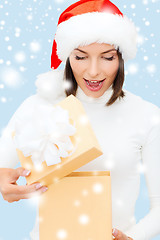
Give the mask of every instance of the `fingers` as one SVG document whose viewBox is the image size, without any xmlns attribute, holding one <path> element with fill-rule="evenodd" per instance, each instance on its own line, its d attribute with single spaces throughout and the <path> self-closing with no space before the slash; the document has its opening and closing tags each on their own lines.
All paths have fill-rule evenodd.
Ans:
<svg viewBox="0 0 160 240">
<path fill-rule="evenodd" d="M 31 171 L 28 170 L 22 167 L 20 167 L 16 169 L 15 168 L 14 175 L 15 180 L 16 180 L 21 176 L 22 176 L 26 177 L 30 175 Z"/>
<path fill-rule="evenodd" d="M 48 188 L 45 186 L 43 186 L 39 183 L 33 183 L 35 184 L 21 186 L 14 184 L 9 184 L 5 187 L 5 191 L 3 193 L 3 198 L 9 202 L 18 201 L 21 199 L 28 199 L 32 197 L 37 196 L 46 191 L 47 191 Z"/>
<path fill-rule="evenodd" d="M 129 238 L 123 233 L 119 230 L 115 228 L 112 230 L 112 234 L 115 238 L 115 240 L 128 240 Z"/>
</svg>

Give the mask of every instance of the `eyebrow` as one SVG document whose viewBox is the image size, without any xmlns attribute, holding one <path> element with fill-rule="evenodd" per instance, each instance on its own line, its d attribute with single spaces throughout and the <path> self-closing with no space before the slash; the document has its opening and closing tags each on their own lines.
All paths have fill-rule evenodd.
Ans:
<svg viewBox="0 0 160 240">
<path fill-rule="evenodd" d="M 115 49 L 111 49 L 109 50 L 108 50 L 104 52 L 100 53 L 102 54 L 107 53 L 111 51 L 118 51 Z M 77 50 L 83 53 L 87 54 L 88 53 L 84 51 L 77 48 L 73 50 Z"/>
</svg>

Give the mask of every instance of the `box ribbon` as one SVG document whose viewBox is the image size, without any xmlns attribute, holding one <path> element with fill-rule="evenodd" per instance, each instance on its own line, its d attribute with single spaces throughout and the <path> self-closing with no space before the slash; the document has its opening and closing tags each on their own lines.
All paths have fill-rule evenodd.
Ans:
<svg viewBox="0 0 160 240">
<path fill-rule="evenodd" d="M 22 115 L 18 116 L 15 125 L 15 131 L 14 142 L 17 148 L 22 151 L 25 157 L 31 156 L 31 158 L 35 166 L 40 165 L 44 161 L 46 161 L 47 166 L 53 165 L 61 162 L 61 157 L 65 158 L 71 155 L 75 151 L 76 145 L 75 147 L 69 137 L 74 135 L 76 131 L 75 123 L 73 120 L 73 125 L 71 125 L 68 111 L 59 106 L 45 105 L 41 105 L 36 107 Z M 67 152 L 72 151 L 69 153 Z"/>
</svg>

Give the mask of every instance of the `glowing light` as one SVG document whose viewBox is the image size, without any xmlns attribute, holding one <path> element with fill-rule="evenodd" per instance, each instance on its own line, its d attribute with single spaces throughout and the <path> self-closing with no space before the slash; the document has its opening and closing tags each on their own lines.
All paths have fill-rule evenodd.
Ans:
<svg viewBox="0 0 160 240">
<path fill-rule="evenodd" d="M 135 4 L 131 4 L 131 8 L 134 9 L 136 8 L 136 5 Z"/>
<path fill-rule="evenodd" d="M 144 60 L 147 61 L 148 60 L 148 56 L 144 56 Z"/>
<path fill-rule="evenodd" d="M 1 101 L 2 103 L 6 103 L 7 101 L 8 100 L 4 97 L 1 97 Z"/>
<path fill-rule="evenodd" d="M 17 27 L 15 29 L 15 36 L 18 37 L 20 36 L 21 29 Z"/>
<path fill-rule="evenodd" d="M 82 194 L 83 196 L 87 196 L 88 194 L 88 190 L 84 189 L 82 192 Z"/>
<path fill-rule="evenodd" d="M 156 72 L 156 68 L 155 64 L 151 64 L 147 66 L 147 72 L 150 73 L 155 73 Z"/>
<path fill-rule="evenodd" d="M 128 72 L 131 74 L 136 74 L 138 71 L 138 65 L 136 64 L 130 64 L 128 67 Z"/>
<path fill-rule="evenodd" d="M 40 51 L 41 47 L 40 43 L 38 41 L 34 41 L 30 43 L 30 49 L 32 52 L 36 52 Z"/>
<path fill-rule="evenodd" d="M 74 202 L 74 206 L 78 207 L 79 205 L 80 207 L 80 202 L 81 201 L 77 200 Z"/>
<path fill-rule="evenodd" d="M 4 26 L 5 25 L 5 21 L 3 19 L 0 23 L 0 24 Z"/>
<path fill-rule="evenodd" d="M 32 15 L 28 15 L 27 17 L 27 21 L 28 19 L 29 21 L 33 19 Z"/>
<path fill-rule="evenodd" d="M 81 115 L 78 120 L 79 120 L 80 123 L 84 125 L 88 123 L 88 117 L 87 119 L 86 115 Z"/>
<path fill-rule="evenodd" d="M 145 23 L 146 26 L 149 26 L 150 24 L 149 20 L 148 22 L 147 20 Z"/>
<path fill-rule="evenodd" d="M 148 4 L 148 0 L 143 0 L 143 4 L 146 5 Z"/>
<path fill-rule="evenodd" d="M 79 216 L 79 220 L 80 224 L 81 224 L 85 225 L 89 223 L 89 216 L 85 214 L 83 214 Z"/>
<path fill-rule="evenodd" d="M 26 70 L 26 68 L 22 66 L 19 68 L 21 72 L 27 71 Z"/>
<path fill-rule="evenodd" d="M 55 0 L 55 2 L 59 3 L 63 3 L 65 1 L 63 0 Z"/>
<path fill-rule="evenodd" d="M 140 173 L 144 173 L 146 170 L 146 168 L 144 164 L 143 163 L 139 163 L 137 166 L 137 171 Z"/>
<path fill-rule="evenodd" d="M 9 37 L 5 37 L 5 41 L 9 41 L 11 39 Z"/>
<path fill-rule="evenodd" d="M 24 62 L 26 58 L 25 53 L 23 52 L 19 52 L 15 54 L 15 60 L 20 63 Z"/>
<path fill-rule="evenodd" d="M 8 66 L 12 64 L 11 63 L 10 61 L 6 61 L 6 65 Z"/>
<path fill-rule="evenodd" d="M 12 50 L 12 46 L 8 46 L 7 50 L 8 49 L 10 52 Z"/>
<path fill-rule="evenodd" d="M 103 185 L 100 183 L 95 183 L 93 186 L 93 191 L 98 194 L 101 193 L 102 193 L 103 189 Z"/>
<path fill-rule="evenodd" d="M 40 198 L 40 193 L 33 192 L 35 193 L 31 193 L 31 198 L 28 199 L 28 203 L 29 205 L 34 207 L 35 205 L 36 207 L 39 202 Z"/>
<path fill-rule="evenodd" d="M 71 89 L 73 85 L 72 84 L 72 83 L 66 80 L 66 81 L 63 82 L 63 87 L 66 91 L 67 90 Z"/>
<path fill-rule="evenodd" d="M 121 199 L 117 199 L 116 201 L 116 205 L 119 206 L 123 206 L 124 204 L 122 200 Z"/>
<path fill-rule="evenodd" d="M 19 73 L 14 69 L 12 68 L 8 68 L 8 67 L 4 69 L 1 74 L 2 74 L 1 77 L 2 75 L 2 80 L 7 86 L 12 87 L 17 87 L 19 86 L 21 82 L 21 78 Z"/>
<path fill-rule="evenodd" d="M 62 239 L 63 239 L 67 238 L 67 234 L 68 235 L 66 230 L 64 229 L 60 229 L 57 233 L 57 238 Z"/>
</svg>

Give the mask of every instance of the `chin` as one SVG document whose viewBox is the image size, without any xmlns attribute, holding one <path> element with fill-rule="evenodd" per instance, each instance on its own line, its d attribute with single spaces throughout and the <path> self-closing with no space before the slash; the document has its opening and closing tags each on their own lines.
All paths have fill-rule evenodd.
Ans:
<svg viewBox="0 0 160 240">
<path fill-rule="evenodd" d="M 100 91 L 94 92 L 91 91 L 85 88 L 85 90 L 83 90 L 86 95 L 93 98 L 97 98 L 101 97 L 104 93 L 105 91 L 101 89 Z"/>
</svg>

